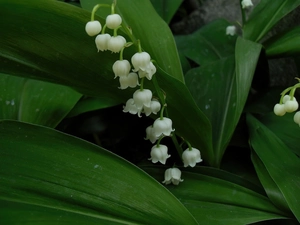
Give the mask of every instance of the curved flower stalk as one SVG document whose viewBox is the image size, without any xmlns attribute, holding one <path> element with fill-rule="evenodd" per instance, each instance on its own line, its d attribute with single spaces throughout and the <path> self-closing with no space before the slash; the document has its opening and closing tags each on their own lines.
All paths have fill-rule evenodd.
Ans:
<svg viewBox="0 0 300 225">
<path fill-rule="evenodd" d="M 91 17 L 91 21 L 86 24 L 86 31 L 88 35 L 93 36 L 97 35 L 95 39 L 95 43 L 98 51 L 110 51 L 113 53 L 119 53 L 119 59 L 115 61 L 112 67 L 114 78 L 119 78 L 120 85 L 119 89 L 135 88 L 139 85 L 139 88 L 133 92 L 132 98 L 128 99 L 123 109 L 124 113 L 137 114 L 140 118 L 144 113 L 145 116 L 156 115 L 159 113 L 159 117 L 151 125 L 146 128 L 146 136 L 145 140 L 149 140 L 152 144 L 156 143 L 151 150 L 149 159 L 154 163 L 159 162 L 163 164 L 167 164 L 167 159 L 171 157 L 168 153 L 168 147 L 160 143 L 163 138 L 167 137 L 171 137 L 179 155 L 182 156 L 184 166 L 191 165 L 193 168 L 197 163 L 202 161 L 199 150 L 191 147 L 189 143 L 185 141 L 189 146 L 188 151 L 183 152 L 182 148 L 178 143 L 175 135 L 172 134 L 176 131 L 173 127 L 172 119 L 168 116 L 166 100 L 166 95 L 160 88 L 155 76 L 157 70 L 152 59 L 150 54 L 142 49 L 141 42 L 133 36 L 132 31 L 127 27 L 122 25 L 122 18 L 119 14 L 115 13 L 115 1 L 112 5 L 98 4 L 93 9 Z M 184 180 L 181 179 L 181 171 L 177 168 L 168 168 L 165 173 L 165 179 L 162 183 L 177 185 Z M 94 14 L 101 6 L 106 7 L 111 7 L 111 14 L 106 17 L 106 21 L 103 27 L 99 22 L 94 20 Z M 137 48 L 137 52 L 131 56 L 131 60 L 123 59 L 123 53 L 125 49 L 134 44 Z M 133 42 L 127 42 L 124 36 L 118 35 L 118 29 L 122 27 L 128 34 Z M 154 90 L 144 88 L 144 81 L 153 82 Z M 112 30 L 113 34 L 107 33 L 106 28 Z"/>
</svg>

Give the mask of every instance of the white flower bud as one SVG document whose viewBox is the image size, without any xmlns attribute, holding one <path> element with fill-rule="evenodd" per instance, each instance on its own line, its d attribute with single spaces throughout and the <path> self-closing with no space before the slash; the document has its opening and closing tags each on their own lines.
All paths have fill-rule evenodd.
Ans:
<svg viewBox="0 0 300 225">
<path fill-rule="evenodd" d="M 123 48 L 126 43 L 126 39 L 122 36 L 119 35 L 115 37 L 111 37 L 108 41 L 107 49 L 115 53 L 116 53 L 120 52 L 122 48 Z"/>
<path fill-rule="evenodd" d="M 123 110 L 123 112 L 128 112 L 132 114 L 137 114 L 138 112 L 138 110 L 135 104 L 134 105 L 134 101 L 131 97 L 128 101 L 127 99 L 126 105 Z"/>
<path fill-rule="evenodd" d="M 151 158 L 148 160 L 152 160 L 152 163 L 157 163 L 158 161 L 163 164 L 165 164 L 167 159 L 171 156 L 169 155 L 168 154 L 168 150 L 167 146 L 163 145 L 160 144 L 157 148 L 157 145 L 153 146 L 151 150 L 151 154 L 150 152 Z"/>
<path fill-rule="evenodd" d="M 232 26 L 227 26 L 226 29 L 226 35 L 229 35 L 234 36 L 236 33 L 236 28 L 233 24 Z"/>
<path fill-rule="evenodd" d="M 111 37 L 110 35 L 106 33 L 107 34 L 101 34 L 97 35 L 96 39 L 95 40 L 96 46 L 98 50 L 98 52 L 100 51 L 104 51 L 108 49 L 108 41 Z"/>
<path fill-rule="evenodd" d="M 291 100 L 291 97 L 289 95 L 285 95 L 283 98 L 283 102 L 282 100 L 283 104 L 289 100 Z"/>
<path fill-rule="evenodd" d="M 127 76 L 129 74 L 131 67 L 131 66 L 128 60 L 118 60 L 114 63 L 112 68 L 115 75 L 115 79 L 117 77 Z"/>
<path fill-rule="evenodd" d="M 177 168 L 170 168 L 165 171 L 165 180 L 161 183 L 167 184 L 165 185 L 172 183 L 175 185 L 177 185 L 180 183 L 178 182 L 183 182 L 183 179 L 181 179 L 181 171 Z"/>
<path fill-rule="evenodd" d="M 99 21 L 93 20 L 95 21 L 90 21 L 86 24 L 85 28 L 86 32 L 89 36 L 93 36 L 99 34 L 101 31 L 102 27 Z"/>
<path fill-rule="evenodd" d="M 284 103 L 284 107 L 285 111 L 289 113 L 292 112 L 296 111 L 298 108 L 298 103 L 295 97 L 294 96 L 292 100 L 288 100 Z"/>
<path fill-rule="evenodd" d="M 146 128 L 146 136 L 145 140 L 150 140 L 150 141 L 152 144 L 156 142 L 156 141 L 159 139 L 155 136 L 154 131 L 152 126 L 150 126 Z"/>
<path fill-rule="evenodd" d="M 144 89 L 142 90 L 139 89 L 135 91 L 133 95 L 134 102 L 137 108 L 142 110 L 143 106 L 150 107 L 152 96 L 152 91 L 147 89 Z"/>
<path fill-rule="evenodd" d="M 138 71 L 139 75 L 140 78 L 145 77 L 149 80 L 151 80 L 153 75 L 156 73 L 156 68 L 152 62 L 150 60 L 150 62 L 147 68 L 143 70 L 141 69 Z"/>
<path fill-rule="evenodd" d="M 112 15 L 108 15 L 106 18 L 106 23 L 107 27 L 111 29 L 115 29 L 119 27 L 121 25 L 122 21 L 122 19 L 120 15 L 118 14 L 110 14 Z"/>
<path fill-rule="evenodd" d="M 154 131 L 153 129 L 154 134 L 157 138 L 161 136 L 162 134 L 166 136 L 170 136 L 172 134 L 170 133 L 176 130 L 174 129 L 172 129 L 172 120 L 168 118 L 164 117 L 161 119 L 159 118 L 154 121 L 153 127 Z"/>
<path fill-rule="evenodd" d="M 274 107 L 274 111 L 275 115 L 280 116 L 281 116 L 285 115 L 286 111 L 285 110 L 284 104 L 276 104 Z"/>
<path fill-rule="evenodd" d="M 294 119 L 294 122 L 300 126 L 300 111 L 299 111 L 297 112 L 296 112 L 293 119 Z"/>
<path fill-rule="evenodd" d="M 243 9 L 248 8 L 253 6 L 253 4 L 251 0 L 242 0 L 241 4 Z"/>
<path fill-rule="evenodd" d="M 140 53 L 136 53 L 132 56 L 131 61 L 134 68 L 135 73 L 136 72 L 140 70 L 146 70 L 148 68 L 151 61 L 150 55 L 146 52 L 142 52 Z"/>
<path fill-rule="evenodd" d="M 200 156 L 200 151 L 198 149 L 194 148 L 193 148 L 190 150 L 189 148 L 187 149 L 183 152 L 182 157 L 184 165 L 184 167 L 190 166 L 193 167 L 197 164 L 196 163 L 202 162 L 201 155 Z"/>
<path fill-rule="evenodd" d="M 120 84 L 120 89 L 125 89 L 129 87 L 133 88 L 137 86 L 138 85 L 139 85 L 138 79 L 138 75 L 137 74 L 132 72 L 133 73 L 130 73 L 126 76 L 120 76 L 119 80 Z"/>
<path fill-rule="evenodd" d="M 156 112 L 159 112 L 161 108 L 161 104 L 155 99 L 153 99 L 150 104 L 150 107 L 144 107 L 144 114 L 145 112 L 146 116 L 149 116 L 151 113 L 156 114 L 158 113 Z"/>
</svg>

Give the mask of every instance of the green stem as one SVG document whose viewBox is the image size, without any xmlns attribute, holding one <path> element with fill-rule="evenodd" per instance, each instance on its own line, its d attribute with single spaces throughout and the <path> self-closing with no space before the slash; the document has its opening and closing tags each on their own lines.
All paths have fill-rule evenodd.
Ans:
<svg viewBox="0 0 300 225">
<path fill-rule="evenodd" d="M 141 81 L 140 90 L 143 91 L 144 79 L 146 77 L 142 77 L 144 78 L 141 78 Z"/>
<path fill-rule="evenodd" d="M 156 146 L 159 147 L 160 145 L 161 140 L 164 138 L 164 135 L 160 135 L 162 136 L 158 139 Z"/>
<path fill-rule="evenodd" d="M 243 0 L 240 1 L 240 5 L 242 16 L 242 28 L 246 22 L 246 18 L 245 11 L 242 7 L 241 1 Z"/>
<path fill-rule="evenodd" d="M 111 8 L 111 14 L 115 14 L 115 12 L 116 0 L 112 3 Z"/>
<path fill-rule="evenodd" d="M 94 6 L 91 14 L 91 21 L 94 21 L 95 14 L 97 10 L 101 7 L 110 7 L 110 5 L 106 4 L 98 4 Z"/>
</svg>

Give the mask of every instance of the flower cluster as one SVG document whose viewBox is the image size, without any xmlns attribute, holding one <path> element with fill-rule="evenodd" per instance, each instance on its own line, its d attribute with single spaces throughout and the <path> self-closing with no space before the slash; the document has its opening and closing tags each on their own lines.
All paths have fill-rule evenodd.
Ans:
<svg viewBox="0 0 300 225">
<path fill-rule="evenodd" d="M 296 89 L 300 87 L 300 83 L 297 84 L 284 90 L 281 95 L 283 95 L 282 96 L 279 103 L 275 104 L 274 108 L 273 112 L 274 110 L 275 115 L 279 116 L 283 116 L 287 113 L 290 113 L 294 112 L 298 109 L 299 105 L 295 97 L 294 96 Z M 298 111 L 294 116 L 294 122 L 300 126 L 300 111 Z M 296 78 L 299 82 L 300 82 L 300 79 Z M 290 92 L 289 95 L 286 93 Z"/>
<path fill-rule="evenodd" d="M 162 92 L 157 82 L 153 82 L 155 90 L 145 89 L 143 86 L 145 80 L 152 80 L 157 70 L 149 53 L 142 50 L 141 44 L 139 40 L 135 43 L 127 42 L 123 36 L 117 34 L 118 29 L 121 27 L 132 35 L 131 30 L 122 24 L 122 17 L 115 13 L 115 2 L 111 6 L 111 14 L 107 16 L 103 29 L 101 23 L 93 18 L 97 9 L 102 6 L 106 7 L 110 5 L 99 4 L 94 7 L 91 17 L 91 21 L 86 24 L 85 30 L 89 36 L 93 36 L 97 35 L 95 39 L 96 48 L 100 51 L 109 51 L 120 54 L 119 60 L 115 61 L 112 66 L 114 77 L 119 79 L 120 86 L 119 89 L 135 88 L 138 86 L 140 87 L 134 91 L 132 98 L 128 99 L 123 109 L 124 113 L 137 114 L 140 118 L 144 114 L 147 116 L 154 114 L 155 115 L 159 113 L 159 117 L 151 125 L 146 128 L 146 140 L 149 140 L 152 144 L 156 143 L 152 148 L 150 154 L 151 158 L 148 159 L 155 163 L 159 162 L 166 165 L 166 160 L 172 156 L 168 154 L 168 147 L 160 143 L 163 138 L 172 136 L 175 131 L 173 128 L 172 120 L 164 114 L 166 106 L 165 101 L 166 96 Z M 189 147 L 183 152 L 179 147 L 178 152 L 181 156 L 185 167 L 189 166 L 194 167 L 198 163 L 202 161 L 199 149 L 190 147 L 192 146 L 186 141 Z M 166 170 L 165 175 L 165 179 L 163 183 L 168 184 L 172 183 L 176 185 L 183 181 L 181 178 L 181 171 L 177 168 L 173 167 Z M 132 44 L 136 44 L 138 48 L 137 52 L 133 54 L 130 60 L 123 59 L 123 52 L 126 47 L 130 47 Z M 106 28 L 113 30 L 113 35 L 104 32 Z M 154 96 L 156 93 L 159 97 Z"/>
</svg>

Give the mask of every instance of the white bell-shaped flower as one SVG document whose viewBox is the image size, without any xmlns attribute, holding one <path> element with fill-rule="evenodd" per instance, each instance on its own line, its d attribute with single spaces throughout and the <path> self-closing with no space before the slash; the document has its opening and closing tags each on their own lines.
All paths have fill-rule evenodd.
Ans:
<svg viewBox="0 0 300 225">
<path fill-rule="evenodd" d="M 172 129 L 172 120 L 168 118 L 164 117 L 161 119 L 159 118 L 154 121 L 153 127 L 154 131 L 153 129 L 154 134 L 157 138 L 161 136 L 162 134 L 166 136 L 170 136 L 171 132 L 175 131 L 175 129 Z"/>
<path fill-rule="evenodd" d="M 236 33 L 236 26 L 232 25 L 233 26 L 227 26 L 226 29 L 226 35 L 229 35 L 234 36 Z"/>
<path fill-rule="evenodd" d="M 170 168 L 165 171 L 165 176 L 164 174 L 165 180 L 161 183 L 167 184 L 165 185 L 172 183 L 175 185 L 177 185 L 181 182 L 183 182 L 183 179 L 181 179 L 181 171 L 177 168 Z"/>
<path fill-rule="evenodd" d="M 156 68 L 152 62 L 150 62 L 148 66 L 149 67 L 147 67 L 143 70 L 141 69 L 138 71 L 139 75 L 140 78 L 145 77 L 149 80 L 151 80 L 153 75 L 156 73 Z"/>
<path fill-rule="evenodd" d="M 131 67 L 131 66 L 128 60 L 117 60 L 113 65 L 113 67 L 112 68 L 115 75 L 115 79 L 116 77 L 120 77 L 127 76 L 129 74 Z"/>
<path fill-rule="evenodd" d="M 284 102 L 284 107 L 285 111 L 289 113 L 292 112 L 296 111 L 298 109 L 298 105 L 299 106 L 297 101 L 295 97 L 294 96 L 291 100 L 290 98 Z"/>
<path fill-rule="evenodd" d="M 138 75 L 137 74 L 132 72 L 133 73 L 130 73 L 126 76 L 120 76 L 119 80 L 120 84 L 120 89 L 125 89 L 129 87 L 134 88 L 138 85 L 139 85 L 138 79 Z"/>
<path fill-rule="evenodd" d="M 107 27 L 111 29 L 115 29 L 119 27 L 121 25 L 122 21 L 122 19 L 120 15 L 118 14 L 110 14 L 112 15 L 108 15 L 106 18 L 106 23 Z"/>
<path fill-rule="evenodd" d="M 101 34 L 97 35 L 96 39 L 95 40 L 96 46 L 98 50 L 98 52 L 100 51 L 104 51 L 108 49 L 108 41 L 111 37 L 111 35 L 110 35 L 106 33 L 107 34 Z"/>
<path fill-rule="evenodd" d="M 151 158 L 148 160 L 152 160 L 152 163 L 155 163 L 159 162 L 163 164 L 165 164 L 167 159 L 171 156 L 169 155 L 168 154 L 168 150 L 167 146 L 159 144 L 159 146 L 156 145 L 152 147 L 151 152 L 150 151 Z"/>
<path fill-rule="evenodd" d="M 184 167 L 190 166 L 193 167 L 197 164 L 196 163 L 202 162 L 201 155 L 199 150 L 195 148 L 189 149 L 189 148 L 185 150 L 182 155 L 182 159 L 184 164 Z"/>
<path fill-rule="evenodd" d="M 297 112 L 296 112 L 293 119 L 294 119 L 294 122 L 300 126 L 300 111 L 299 111 Z"/>
<path fill-rule="evenodd" d="M 274 111 L 275 115 L 280 116 L 286 115 L 284 114 L 286 113 L 284 104 L 279 104 L 279 103 L 274 106 Z"/>
<path fill-rule="evenodd" d="M 94 36 L 100 33 L 102 28 L 102 27 L 99 21 L 95 20 L 94 21 L 90 21 L 86 24 L 85 28 L 86 32 L 89 36 Z"/>
<path fill-rule="evenodd" d="M 146 116 L 149 116 L 151 113 L 156 114 L 158 113 L 156 112 L 159 112 L 161 108 L 161 105 L 159 101 L 155 99 L 153 99 L 150 104 L 150 107 L 144 107 L 144 112 Z"/>
<path fill-rule="evenodd" d="M 149 66 L 151 58 L 149 54 L 146 52 L 139 52 L 141 53 L 136 53 L 132 56 L 131 61 L 134 68 L 134 72 L 136 72 L 140 70 L 146 70 Z"/>
<path fill-rule="evenodd" d="M 114 36 L 109 39 L 108 42 L 107 49 L 115 53 L 116 53 L 120 52 L 122 48 L 123 48 L 126 43 L 126 39 L 122 36 L 119 35 L 115 37 Z"/>
<path fill-rule="evenodd" d="M 152 95 L 152 91 L 148 89 L 145 89 L 141 90 L 139 89 L 135 91 L 133 95 L 134 102 L 137 108 L 141 110 L 142 110 L 144 106 L 146 107 L 150 107 L 151 103 Z"/>
<path fill-rule="evenodd" d="M 253 6 L 253 4 L 251 0 L 242 0 L 241 4 L 243 9 L 248 8 Z"/>
<path fill-rule="evenodd" d="M 150 141 L 152 144 L 156 142 L 156 141 L 159 139 L 155 136 L 154 131 L 152 126 L 148 126 L 146 129 L 146 136 L 145 140 L 150 140 Z"/>
<path fill-rule="evenodd" d="M 124 113 L 128 112 L 132 114 L 137 114 L 138 112 L 138 110 L 135 104 L 134 105 L 134 101 L 133 98 L 129 98 L 131 99 L 127 100 L 125 107 L 124 106 L 123 112 L 126 112 Z"/>
</svg>

